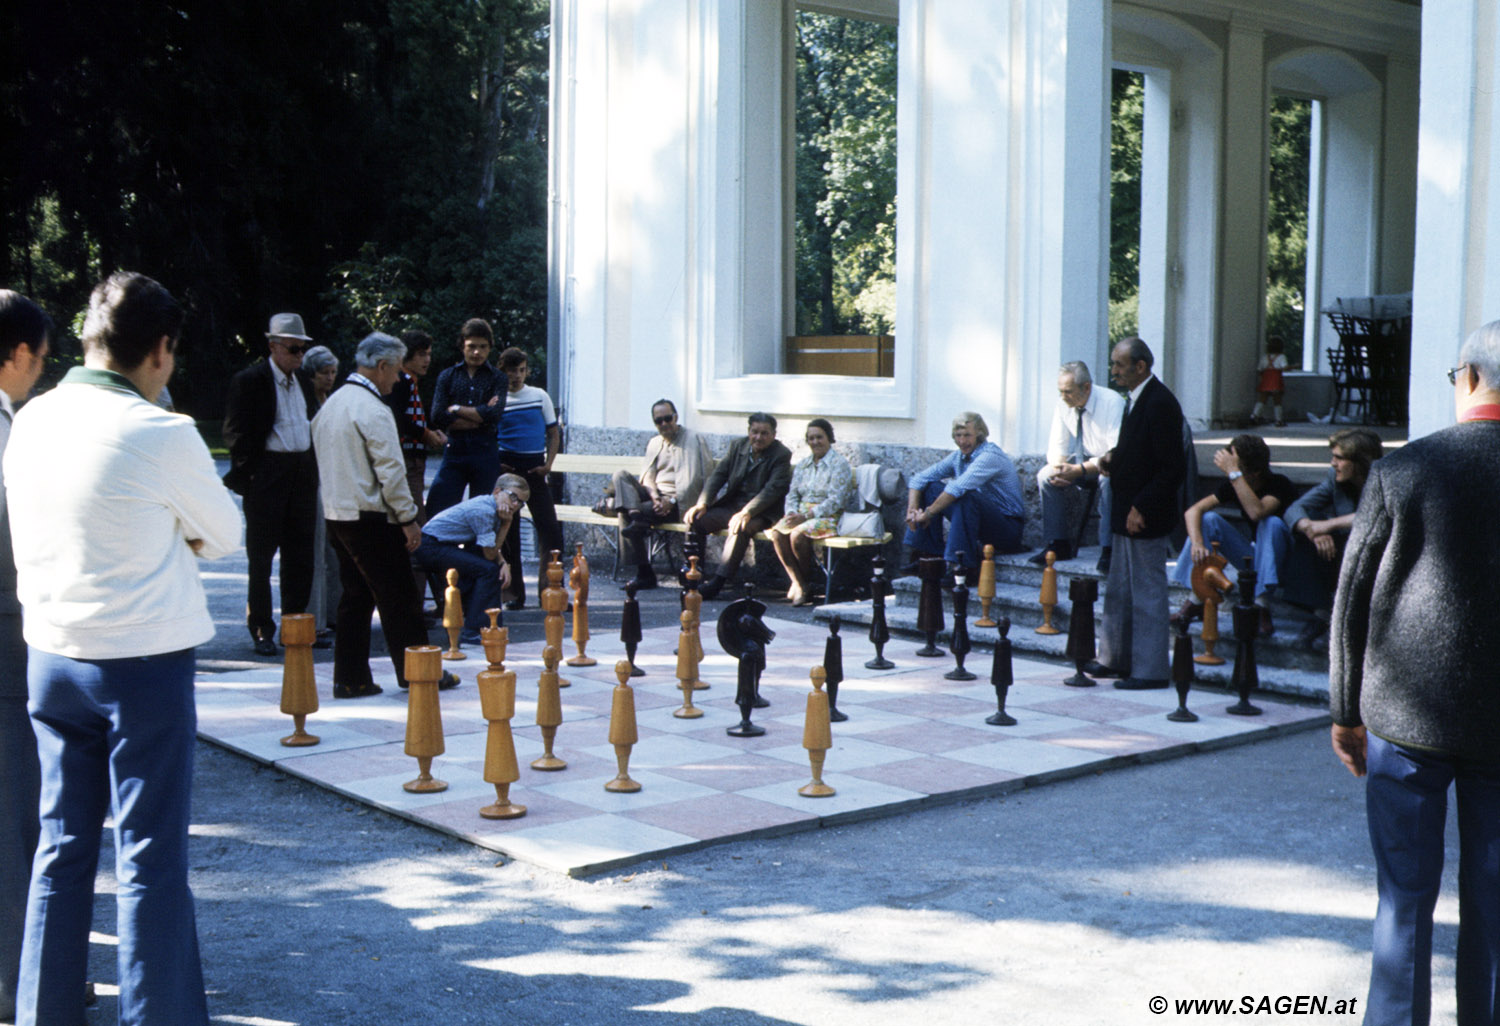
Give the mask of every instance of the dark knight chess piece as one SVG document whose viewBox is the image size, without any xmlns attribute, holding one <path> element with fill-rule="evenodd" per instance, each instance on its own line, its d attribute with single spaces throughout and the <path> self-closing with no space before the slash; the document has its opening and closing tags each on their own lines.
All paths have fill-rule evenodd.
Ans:
<svg viewBox="0 0 1500 1026">
<path fill-rule="evenodd" d="M 936 640 L 944 625 L 942 581 L 946 571 L 946 561 L 941 557 L 922 556 L 918 562 L 918 575 L 921 581 L 917 629 L 926 635 L 926 645 L 916 651 L 916 655 L 923 657 L 941 657 L 946 655 L 945 651 L 937 647 Z"/>
<path fill-rule="evenodd" d="M 839 685 L 844 677 L 842 661 L 842 640 L 839 634 L 842 619 L 835 613 L 829 621 L 829 636 L 826 642 L 823 665 L 826 675 L 825 683 L 830 707 L 829 714 L 831 722 L 843 722 L 848 720 L 848 715 L 838 710 L 836 704 Z"/>
<path fill-rule="evenodd" d="M 1200 718 L 1186 708 L 1186 700 L 1194 675 L 1194 663 L 1192 642 L 1189 636 L 1190 621 L 1184 617 L 1175 622 L 1176 633 L 1174 644 L 1171 674 L 1179 700 L 1178 708 L 1167 715 L 1167 719 L 1176 722 L 1196 722 Z"/>
<path fill-rule="evenodd" d="M 1239 598 L 1232 610 L 1232 619 L 1236 641 L 1236 652 L 1231 684 L 1239 694 L 1239 703 L 1226 709 L 1229 714 L 1247 716 L 1260 715 L 1263 711 L 1249 702 L 1249 695 L 1258 685 L 1258 674 L 1254 646 L 1260 632 L 1261 610 L 1253 602 L 1257 579 L 1251 557 L 1246 557 L 1236 585 Z"/>
<path fill-rule="evenodd" d="M 895 665 L 884 657 L 882 650 L 891 637 L 886 619 L 885 600 L 890 591 L 890 583 L 885 577 L 885 561 L 878 553 L 872 560 L 871 596 L 872 604 L 872 614 L 869 633 L 869 639 L 876 649 L 875 658 L 864 663 L 866 668 L 879 670 L 890 669 Z"/>
<path fill-rule="evenodd" d="M 646 672 L 635 665 L 637 648 L 643 637 L 639 605 L 636 595 L 637 589 L 635 581 L 626 582 L 624 590 L 626 597 L 623 604 L 621 616 L 620 639 L 624 645 L 631 669 L 630 676 L 635 677 L 644 676 Z"/>
<path fill-rule="evenodd" d="M 975 674 L 965 669 L 964 661 L 971 648 L 971 644 L 967 628 L 967 610 L 969 593 L 964 577 L 959 575 L 952 590 L 954 623 L 951 646 L 956 663 L 955 668 L 944 674 L 945 679 L 957 681 L 968 681 L 978 679 Z"/>
<path fill-rule="evenodd" d="M 765 667 L 765 647 L 776 635 L 762 621 L 767 606 L 752 597 L 748 584 L 745 595 L 725 606 L 717 621 L 717 636 L 722 649 L 739 662 L 735 703 L 743 714 L 740 724 L 725 731 L 731 736 L 750 737 L 764 735 L 765 729 L 751 722 L 751 708 L 765 708 L 769 703 L 759 695 L 758 687 L 760 676 Z"/>
<path fill-rule="evenodd" d="M 997 624 L 998 638 L 995 646 L 991 670 L 991 682 L 995 689 L 997 698 L 997 712 L 986 718 L 986 724 L 1001 726 L 1015 725 L 1017 721 L 1005 712 L 1005 705 L 1008 691 L 1013 682 L 1012 647 L 1007 635 L 1011 625 L 1009 618 L 1003 614 L 998 617 Z"/>
<path fill-rule="evenodd" d="M 1077 687 L 1094 687 L 1097 682 L 1087 675 L 1084 668 L 1095 659 L 1096 638 L 1093 603 L 1098 599 L 1098 583 L 1097 579 L 1080 577 L 1070 580 L 1069 593 L 1071 606 L 1069 635 L 1065 655 L 1074 662 L 1076 670 L 1075 676 L 1063 680 L 1066 685 Z"/>
</svg>

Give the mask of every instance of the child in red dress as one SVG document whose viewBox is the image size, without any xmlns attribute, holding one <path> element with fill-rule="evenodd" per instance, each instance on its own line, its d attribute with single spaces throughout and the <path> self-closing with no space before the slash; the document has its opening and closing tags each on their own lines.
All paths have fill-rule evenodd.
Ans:
<svg viewBox="0 0 1500 1026">
<path fill-rule="evenodd" d="M 1267 341 L 1267 351 L 1258 363 L 1257 400 L 1252 412 L 1252 423 L 1257 424 L 1265 423 L 1262 411 L 1264 406 L 1270 406 L 1274 417 L 1274 424 L 1277 428 L 1286 426 L 1283 416 L 1282 402 L 1284 390 L 1283 372 L 1288 365 L 1284 352 L 1284 339 L 1279 336 L 1271 336 Z"/>
</svg>

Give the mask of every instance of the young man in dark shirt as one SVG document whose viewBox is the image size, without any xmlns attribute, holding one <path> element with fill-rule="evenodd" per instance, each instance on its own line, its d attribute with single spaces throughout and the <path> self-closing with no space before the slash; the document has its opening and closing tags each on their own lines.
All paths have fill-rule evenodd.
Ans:
<svg viewBox="0 0 1500 1026">
<path fill-rule="evenodd" d="M 1281 514 L 1296 500 L 1296 488 L 1287 477 L 1269 471 L 1269 450 L 1263 438 L 1242 433 L 1215 454 L 1214 463 L 1229 479 L 1186 511 L 1184 518 L 1188 535 L 1170 579 L 1181 585 L 1190 586 L 1192 568 L 1210 556 L 1215 542 L 1220 553 L 1228 559 L 1230 567 L 1238 571 L 1245 557 L 1252 557 L 1257 577 L 1255 601 L 1261 608 L 1261 635 L 1269 635 L 1275 630 L 1269 611 L 1269 597 L 1279 583 L 1281 568 L 1291 544 L 1291 533 Z M 1236 503 L 1254 531 L 1253 542 L 1214 509 Z M 1171 619 L 1192 619 L 1202 614 L 1202 605 L 1189 599 Z"/>
<path fill-rule="evenodd" d="M 435 386 L 430 421 L 432 427 L 447 434 L 443 460 L 426 500 L 427 513 L 430 517 L 462 500 L 466 486 L 471 497 L 490 494 L 500 473 L 497 427 L 505 407 L 506 379 L 488 361 L 494 336 L 490 324 L 476 317 L 466 322 L 461 331 L 463 361 L 442 371 Z"/>
</svg>

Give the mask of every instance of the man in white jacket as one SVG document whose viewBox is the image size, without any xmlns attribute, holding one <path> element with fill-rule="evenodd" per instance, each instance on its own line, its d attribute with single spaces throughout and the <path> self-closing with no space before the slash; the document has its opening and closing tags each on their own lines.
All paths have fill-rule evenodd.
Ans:
<svg viewBox="0 0 1500 1026">
<path fill-rule="evenodd" d="M 419 546 L 421 538 L 417 507 L 406 479 L 405 462 L 395 421 L 384 400 L 401 372 L 406 345 L 388 334 L 373 333 L 362 339 L 355 353 L 356 370 L 332 393 L 313 421 L 312 432 L 328 534 L 339 560 L 342 592 L 336 618 L 333 697 L 356 698 L 382 693 L 370 671 L 371 614 L 378 608 L 386 644 L 399 685 L 405 688 L 404 649 L 429 643 L 408 554 Z M 445 672 L 439 688 L 456 687 L 458 678 Z"/>
<path fill-rule="evenodd" d="M 94 289 L 83 331 L 84 366 L 72 369 L 56 389 L 29 402 L 16 416 L 4 466 L 28 653 L 29 704 L 42 769 L 41 836 L 33 868 L 18 993 L 18 1024 L 81 1022 L 95 871 L 104 816 L 113 813 L 116 842 L 120 1020 L 200 1025 L 207 1015 L 187 866 L 189 810 L 195 741 L 194 648 L 214 635 L 196 559 L 224 556 L 240 544 L 240 516 L 191 420 L 154 405 L 172 372 L 183 309 L 161 285 L 141 275 L 119 272 Z"/>
</svg>

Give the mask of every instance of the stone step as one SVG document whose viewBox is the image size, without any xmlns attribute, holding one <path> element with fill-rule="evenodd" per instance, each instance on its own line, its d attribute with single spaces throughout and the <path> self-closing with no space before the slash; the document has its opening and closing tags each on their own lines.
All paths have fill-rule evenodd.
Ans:
<svg viewBox="0 0 1500 1026">
<path fill-rule="evenodd" d="M 1326 700 L 1329 692 L 1325 651 L 1311 660 L 1322 659 L 1321 668 L 1298 665 L 1282 665 L 1259 657 L 1264 650 L 1277 648 L 1264 639 L 1256 644 L 1258 678 L 1261 690 L 1299 697 Z M 916 607 L 887 605 L 886 618 L 892 637 L 886 648 L 886 658 L 902 666 L 929 664 L 951 670 L 955 662 L 950 654 L 942 658 L 922 658 L 912 653 L 926 639 L 917 629 Z M 826 605 L 814 610 L 814 619 L 826 622 L 836 614 L 847 628 L 843 630 L 845 665 L 860 665 L 874 656 L 866 630 L 872 615 L 869 601 Z M 1072 676 L 1071 664 L 1065 658 L 1068 634 L 1036 635 L 1033 626 L 1013 622 L 1008 634 L 1014 652 L 1058 660 L 1062 676 Z M 998 629 L 972 626 L 979 613 L 975 609 L 967 630 L 975 649 L 966 659 L 966 668 L 986 679 L 989 672 L 993 646 L 998 639 Z M 1227 660 L 1222 666 L 1195 665 L 1195 679 L 1228 689 L 1231 685 L 1235 644 L 1227 639 L 1218 644 L 1217 652 Z M 945 629 L 939 633 L 939 643 L 946 651 L 951 642 L 951 607 L 945 611 Z M 1202 651 L 1201 642 L 1194 641 L 1195 654 Z"/>
</svg>

